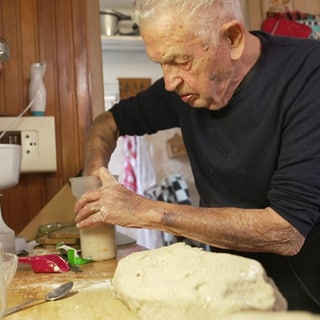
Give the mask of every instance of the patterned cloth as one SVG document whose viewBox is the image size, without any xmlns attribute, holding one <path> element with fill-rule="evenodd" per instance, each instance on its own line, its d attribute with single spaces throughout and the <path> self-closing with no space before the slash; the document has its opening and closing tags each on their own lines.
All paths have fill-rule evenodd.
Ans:
<svg viewBox="0 0 320 320">
<path fill-rule="evenodd" d="M 175 175 L 170 175 L 163 178 L 159 185 L 147 190 L 145 193 L 146 197 L 157 200 L 171 203 L 186 204 L 191 204 L 191 201 L 187 184 L 180 174 L 173 174 Z"/>
<path fill-rule="evenodd" d="M 320 20 L 312 19 L 306 19 L 304 20 L 300 20 L 296 21 L 298 22 L 305 25 L 309 26 L 312 30 L 312 32 L 310 38 L 318 40 L 320 40 Z"/>
<path fill-rule="evenodd" d="M 124 139 L 124 173 L 123 184 L 129 189 L 134 192 L 138 191 L 137 190 L 137 178 L 136 174 L 137 154 L 137 137 L 135 136 L 125 136 Z"/>
<path fill-rule="evenodd" d="M 153 199 L 170 203 L 187 204 L 191 205 L 191 201 L 187 184 L 180 174 L 173 174 L 175 175 L 170 175 L 163 178 L 159 185 L 147 190 L 145 193 L 145 197 Z M 169 245 L 176 242 L 181 241 L 185 241 L 185 238 L 177 237 L 169 233 L 163 231 L 163 240 L 165 245 Z"/>
</svg>

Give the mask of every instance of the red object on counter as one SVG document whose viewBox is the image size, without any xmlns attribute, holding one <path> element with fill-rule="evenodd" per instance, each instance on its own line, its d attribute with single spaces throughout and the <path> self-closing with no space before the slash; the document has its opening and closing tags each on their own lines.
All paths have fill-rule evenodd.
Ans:
<svg viewBox="0 0 320 320">
<path fill-rule="evenodd" d="M 46 254 L 48 255 L 35 256 L 31 256 L 19 257 L 18 260 L 21 263 L 25 263 L 30 264 L 33 271 L 37 273 L 58 273 L 65 272 L 69 271 L 69 266 L 67 262 L 60 256 L 55 254 Z"/>
</svg>

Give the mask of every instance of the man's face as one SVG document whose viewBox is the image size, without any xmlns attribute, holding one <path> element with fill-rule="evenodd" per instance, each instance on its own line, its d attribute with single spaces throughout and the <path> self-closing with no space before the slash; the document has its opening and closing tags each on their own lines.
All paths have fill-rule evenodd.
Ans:
<svg viewBox="0 0 320 320">
<path fill-rule="evenodd" d="M 153 24 L 142 27 L 141 32 L 144 41 L 148 56 L 154 61 L 162 66 L 166 90 L 176 92 L 183 101 L 196 108 L 207 108 L 211 110 L 219 110 L 227 104 L 229 95 L 228 92 L 234 71 L 232 62 L 228 46 L 225 41 L 221 41 L 214 47 L 204 43 L 200 38 L 195 36 L 189 28 L 185 25 L 176 17 L 170 17 L 166 16 Z"/>
</svg>

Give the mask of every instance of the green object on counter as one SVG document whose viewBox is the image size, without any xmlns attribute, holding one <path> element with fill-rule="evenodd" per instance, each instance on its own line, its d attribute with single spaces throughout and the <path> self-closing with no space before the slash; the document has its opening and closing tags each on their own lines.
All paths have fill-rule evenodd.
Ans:
<svg viewBox="0 0 320 320">
<path fill-rule="evenodd" d="M 74 266 L 86 264 L 91 262 L 94 260 L 89 259 L 85 259 L 79 256 L 79 255 L 76 249 L 66 245 L 63 243 L 58 243 L 56 247 L 57 249 L 65 251 L 67 253 L 67 257 L 68 263 L 72 264 L 70 265 L 76 265 Z"/>
</svg>

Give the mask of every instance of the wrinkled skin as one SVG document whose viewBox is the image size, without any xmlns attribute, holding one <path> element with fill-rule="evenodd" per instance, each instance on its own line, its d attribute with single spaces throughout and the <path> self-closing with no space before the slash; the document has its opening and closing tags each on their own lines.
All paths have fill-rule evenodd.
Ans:
<svg viewBox="0 0 320 320">
<path fill-rule="evenodd" d="M 286 255 L 292 255 L 299 251 L 304 239 L 296 230 L 275 212 L 271 208 L 261 209 L 215 208 L 201 208 L 156 201 L 145 198 L 132 192 L 117 182 L 108 170 L 103 167 L 94 173 L 102 180 L 102 185 L 99 189 L 83 194 L 75 205 L 77 227 L 84 228 L 99 222 L 109 223 L 126 227 L 145 228 L 155 229 L 185 236 L 202 242 L 225 248 L 231 248 L 235 250 L 270 252 Z M 272 224 L 272 229 L 265 231 L 266 226 Z"/>
<path fill-rule="evenodd" d="M 97 222 L 102 222 L 133 227 L 139 227 L 137 224 L 137 220 L 139 216 L 139 209 L 141 205 L 146 199 L 130 191 L 125 187 L 117 182 L 113 176 L 104 168 L 100 168 L 97 173 L 103 185 L 99 189 L 83 194 L 77 202 L 75 206 L 75 210 L 78 214 L 75 220 L 79 228 L 83 228 Z"/>
</svg>

